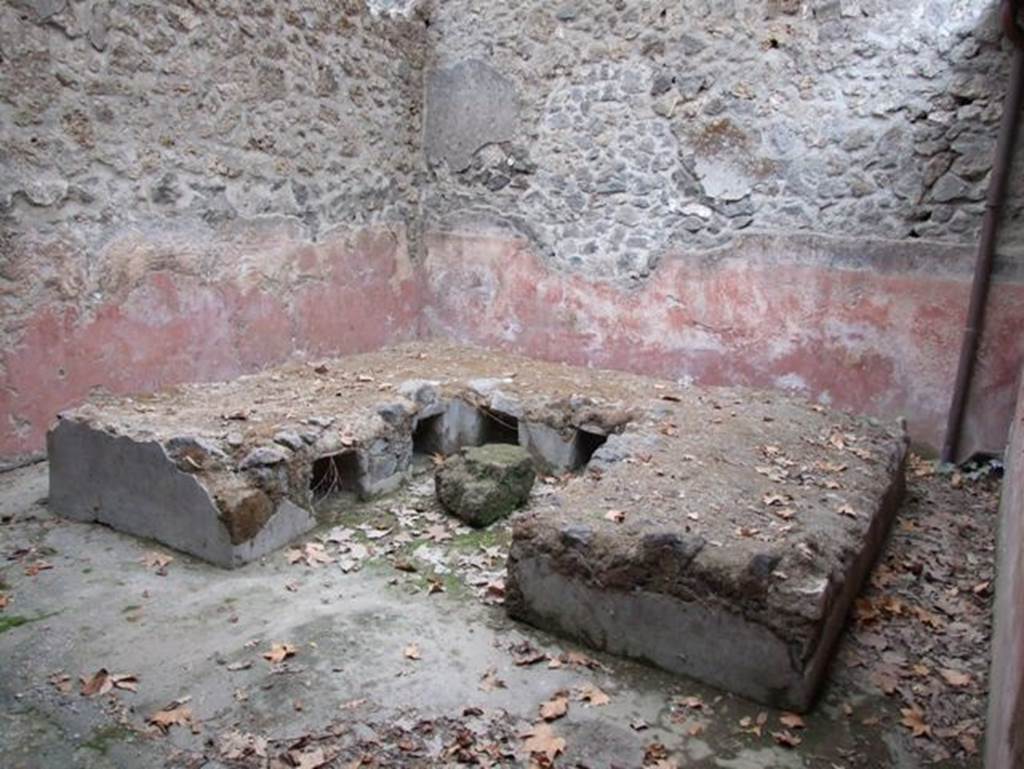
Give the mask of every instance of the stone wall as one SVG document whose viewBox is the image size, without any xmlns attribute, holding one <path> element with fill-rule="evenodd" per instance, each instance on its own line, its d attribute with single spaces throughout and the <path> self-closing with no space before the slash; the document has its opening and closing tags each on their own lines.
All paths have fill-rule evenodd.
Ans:
<svg viewBox="0 0 1024 769">
<path fill-rule="evenodd" d="M 434 176 L 426 211 L 437 227 L 489 226 L 507 229 L 530 239 L 536 251 L 555 266 L 634 283 L 645 279 L 668 250 L 701 250 L 725 244 L 744 231 L 811 232 L 860 237 L 972 243 L 978 230 L 1009 63 L 995 13 L 997 4 L 986 0 L 776 0 L 592 1 L 503 3 L 498 0 L 447 0 L 434 10 L 430 28 L 434 71 L 428 84 L 427 149 Z M 1002 246 L 1003 261 L 1024 260 L 1024 157 L 1012 193 Z M 471 116 L 454 125 L 441 117 L 454 111 Z"/>
<path fill-rule="evenodd" d="M 539 356 L 620 367 L 689 381 L 787 388 L 835 405 L 885 416 L 907 415 L 916 438 L 932 445 L 941 438 L 1009 58 L 989 0 L 683 0 L 502 3 L 497 0 L 2 0 L 0 24 L 0 462 L 37 451 L 52 416 L 96 387 L 143 392 L 175 382 L 228 377 L 294 356 L 338 355 L 424 334 L 484 342 Z M 1024 152 L 1018 154 L 964 450 L 1002 450 L 1024 348 Z"/>
<path fill-rule="evenodd" d="M 1022 380 L 1017 409 L 1012 425 L 1006 458 L 1006 469 L 1001 500 L 997 560 L 997 580 L 994 610 L 994 629 L 985 756 L 985 766 L 990 769 L 1014 768 L 1024 766 L 1024 733 L 1021 728 L 1024 718 L 1024 380 Z"/>
<path fill-rule="evenodd" d="M 445 0 L 431 13 L 424 144 L 430 175 L 424 198 L 428 327 L 435 333 L 575 362 L 609 365 L 705 384 L 741 384 L 788 389 L 836 406 L 892 418 L 906 416 L 914 439 L 931 447 L 941 443 L 970 287 L 972 266 L 1011 56 L 990 0 L 753 0 L 501 2 L 494 0 Z M 1024 348 L 1024 154 L 1018 152 L 999 247 L 997 279 L 961 444 L 962 453 L 1003 450 Z"/>
<path fill-rule="evenodd" d="M 415 14 L 369 10 L 361 0 L 321 0 L 303 3 L 241 0 L 4 0 L 0 10 L 0 458 L 39 450 L 43 431 L 58 409 L 80 400 L 92 386 L 145 391 L 171 382 L 232 376 L 298 353 L 322 354 L 364 349 L 415 334 L 418 308 L 406 236 L 417 212 L 424 24 Z"/>
</svg>

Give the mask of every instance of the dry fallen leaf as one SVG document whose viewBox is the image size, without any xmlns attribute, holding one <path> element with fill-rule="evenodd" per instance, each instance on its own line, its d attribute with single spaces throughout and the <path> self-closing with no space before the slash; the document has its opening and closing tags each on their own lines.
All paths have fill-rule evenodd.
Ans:
<svg viewBox="0 0 1024 769">
<path fill-rule="evenodd" d="M 927 736 L 931 736 L 931 727 L 924 721 L 924 713 L 916 704 L 908 708 L 904 708 L 900 710 L 902 717 L 900 723 L 910 729 L 914 737 Z"/>
<path fill-rule="evenodd" d="M 287 560 L 292 564 L 303 562 L 308 566 L 315 568 L 321 565 L 332 563 L 335 559 L 328 554 L 323 544 L 316 542 L 310 542 L 300 547 L 290 549 L 287 553 Z"/>
<path fill-rule="evenodd" d="M 894 693 L 898 684 L 897 678 L 891 674 L 881 671 L 874 671 L 870 676 L 871 682 L 881 690 L 884 694 L 889 695 Z"/>
<path fill-rule="evenodd" d="M 962 734 L 958 736 L 958 741 L 968 755 L 974 755 L 978 752 L 977 742 L 973 736 L 966 734 Z"/>
<path fill-rule="evenodd" d="M 39 560 L 24 566 L 24 575 L 32 577 L 38 575 L 41 571 L 53 569 L 53 565 L 45 561 Z"/>
<path fill-rule="evenodd" d="M 527 641 L 520 642 L 522 643 L 512 645 L 509 649 L 514 658 L 514 664 L 517 666 L 529 666 L 540 662 L 548 658 L 548 655 L 535 647 Z"/>
<path fill-rule="evenodd" d="M 776 743 L 784 747 L 794 748 L 800 745 L 803 739 L 786 730 L 779 732 L 772 732 L 772 737 L 775 739 Z"/>
<path fill-rule="evenodd" d="M 578 695 L 580 700 L 588 702 L 592 706 L 602 706 L 610 703 L 610 697 L 603 691 L 599 688 L 591 684 L 587 684 L 580 688 Z"/>
<path fill-rule="evenodd" d="M 972 679 L 970 674 L 947 668 L 943 668 L 938 671 L 942 677 L 950 686 L 959 687 L 963 687 L 969 685 Z"/>
<path fill-rule="evenodd" d="M 533 726 L 527 731 L 520 735 L 525 738 L 522 749 L 529 754 L 540 754 L 545 756 L 550 762 L 565 750 L 566 742 L 563 738 L 557 736 L 551 726 L 546 723 L 540 723 Z"/>
<path fill-rule="evenodd" d="M 415 643 L 411 643 L 404 648 L 403 653 L 404 657 L 411 660 L 421 660 L 421 654 L 418 645 Z"/>
<path fill-rule="evenodd" d="M 175 702 L 170 705 L 148 717 L 147 722 L 155 726 L 165 734 L 171 726 L 178 725 L 190 725 L 195 727 L 191 709 Z"/>
<path fill-rule="evenodd" d="M 674 763 L 669 760 L 667 747 L 663 744 L 659 742 L 654 742 L 646 746 L 643 761 L 643 767 L 653 767 L 657 769 L 666 769 L 670 766 L 674 766 Z"/>
<path fill-rule="evenodd" d="M 155 569 L 157 574 L 161 576 L 166 576 L 166 567 L 175 560 L 172 556 L 155 551 L 147 551 L 140 559 L 141 563 L 148 568 Z"/>
<path fill-rule="evenodd" d="M 576 666 L 585 667 L 593 670 L 606 669 L 600 662 L 582 653 L 571 651 L 562 656 L 563 662 L 572 666 Z"/>
<path fill-rule="evenodd" d="M 61 694 L 70 694 L 72 687 L 71 677 L 65 673 L 59 672 L 50 676 L 48 680 Z"/>
<path fill-rule="evenodd" d="M 88 678 L 81 678 L 81 688 L 80 692 L 82 696 L 88 697 L 105 694 L 113 688 L 113 682 L 109 673 L 105 668 L 101 669 Z"/>
<path fill-rule="evenodd" d="M 912 612 L 920 622 L 937 630 L 943 629 L 944 621 L 936 615 L 920 607 L 911 607 Z"/>
<path fill-rule="evenodd" d="M 323 748 L 318 747 L 313 749 L 309 749 L 302 751 L 293 749 L 288 752 L 288 756 L 291 764 L 296 769 L 318 769 L 326 765 L 333 758 L 325 752 Z"/>
<path fill-rule="evenodd" d="M 789 729 L 802 729 L 806 727 L 805 722 L 802 717 L 794 713 L 789 712 L 785 712 L 780 716 L 779 720 L 781 724 Z"/>
<path fill-rule="evenodd" d="M 444 542 L 452 538 L 452 534 L 450 530 L 443 525 L 439 524 L 435 524 L 429 527 L 428 527 L 425 533 L 425 539 L 438 543 Z"/>
<path fill-rule="evenodd" d="M 755 724 L 753 718 L 746 716 L 740 719 L 739 724 L 741 731 L 760 737 L 762 736 L 763 730 L 763 724 Z"/>
<path fill-rule="evenodd" d="M 564 690 L 556 693 L 552 699 L 541 704 L 540 709 L 540 717 L 545 721 L 552 721 L 565 716 L 568 711 L 569 705 L 568 695 Z"/>
<path fill-rule="evenodd" d="M 268 742 L 266 738 L 233 730 L 220 736 L 217 741 L 217 745 L 221 757 L 230 761 L 238 761 L 248 758 L 266 758 L 267 754 Z"/>
<path fill-rule="evenodd" d="M 136 692 L 138 688 L 138 679 L 135 675 L 129 674 L 114 674 L 110 677 L 112 683 L 115 688 Z"/>
<path fill-rule="evenodd" d="M 263 653 L 262 656 L 273 664 L 278 664 L 291 657 L 297 653 L 297 647 L 287 643 L 273 644 L 270 651 Z"/>
<path fill-rule="evenodd" d="M 497 676 L 497 669 L 492 667 L 487 670 L 481 678 L 479 689 L 486 692 L 501 688 L 506 688 L 505 682 Z"/>
<path fill-rule="evenodd" d="M 0 594 L 0 611 L 3 611 L 9 605 L 10 599 L 6 594 Z"/>
</svg>

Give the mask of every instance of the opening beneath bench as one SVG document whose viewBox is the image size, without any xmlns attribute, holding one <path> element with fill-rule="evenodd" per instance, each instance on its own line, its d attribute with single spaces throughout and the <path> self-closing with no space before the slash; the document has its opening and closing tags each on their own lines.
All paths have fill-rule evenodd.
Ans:
<svg viewBox="0 0 1024 769">
<path fill-rule="evenodd" d="M 414 429 L 412 437 L 414 455 L 431 456 L 442 452 L 443 444 L 443 414 L 436 415 L 419 419 Z"/>
<path fill-rule="evenodd" d="M 606 443 L 609 436 L 591 432 L 581 429 L 577 429 L 575 437 L 575 465 L 574 469 L 583 469 L 590 461 L 593 455 L 600 447 Z"/>
<path fill-rule="evenodd" d="M 357 452 L 353 450 L 348 450 L 336 454 L 324 456 L 314 460 L 310 480 L 310 490 L 312 499 L 314 503 L 336 494 L 343 493 L 358 494 L 360 489 L 360 466 Z"/>
<path fill-rule="evenodd" d="M 488 409 L 482 408 L 478 410 L 481 416 L 480 435 L 480 444 L 500 443 L 518 445 L 519 441 L 518 419 L 510 415 Z"/>
</svg>

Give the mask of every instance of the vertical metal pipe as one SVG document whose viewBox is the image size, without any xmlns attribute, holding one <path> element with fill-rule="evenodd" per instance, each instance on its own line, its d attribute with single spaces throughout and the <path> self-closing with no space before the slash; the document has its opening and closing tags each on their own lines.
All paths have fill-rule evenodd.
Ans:
<svg viewBox="0 0 1024 769">
<path fill-rule="evenodd" d="M 1016 44 L 987 196 L 985 212 L 980 235 L 969 306 L 964 331 L 954 390 L 941 457 L 944 462 L 956 462 L 962 423 L 984 321 L 985 307 L 989 289 L 999 221 L 1010 171 L 1024 93 L 1024 48 L 1020 41 L 1021 32 L 1017 22 L 1017 2 L 1003 1 L 1003 16 L 1007 34 Z"/>
</svg>

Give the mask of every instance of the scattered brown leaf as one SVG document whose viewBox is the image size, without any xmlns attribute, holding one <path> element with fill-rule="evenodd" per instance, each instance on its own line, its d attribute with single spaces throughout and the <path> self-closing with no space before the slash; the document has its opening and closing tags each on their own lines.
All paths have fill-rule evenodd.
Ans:
<svg viewBox="0 0 1024 769">
<path fill-rule="evenodd" d="M 569 707 L 568 693 L 563 690 L 556 693 L 553 698 L 541 704 L 539 709 L 541 718 L 545 721 L 551 721 L 559 719 L 567 714 Z"/>
<path fill-rule="evenodd" d="M 970 674 L 955 670 L 946 668 L 940 668 L 939 673 L 949 686 L 958 687 L 964 687 L 969 685 L 972 680 Z"/>
<path fill-rule="evenodd" d="M 311 542 L 299 547 L 290 548 L 286 555 L 289 564 L 304 563 L 308 566 L 315 568 L 321 565 L 332 563 L 335 559 L 328 554 L 324 545 L 317 542 Z"/>
<path fill-rule="evenodd" d="M 520 735 L 525 738 L 522 746 L 524 751 L 529 754 L 539 754 L 551 761 L 564 751 L 566 746 L 566 741 L 557 735 L 548 723 L 539 723 L 534 725 Z"/>
<path fill-rule="evenodd" d="M 448 528 L 440 524 L 435 524 L 427 528 L 425 535 L 425 539 L 438 543 L 444 542 L 452 538 L 452 533 Z"/>
<path fill-rule="evenodd" d="M 62 694 L 69 694 L 72 689 L 71 677 L 68 674 L 61 672 L 53 674 L 49 677 L 48 681 L 52 685 Z"/>
<path fill-rule="evenodd" d="M 487 670 L 481 678 L 479 689 L 483 691 L 488 692 L 498 689 L 506 688 L 506 683 L 498 677 L 496 668 L 491 667 Z"/>
<path fill-rule="evenodd" d="M 174 557 L 157 551 L 148 551 L 140 558 L 140 562 L 147 568 L 154 569 L 159 576 L 167 576 L 167 566 L 174 561 Z"/>
<path fill-rule="evenodd" d="M 881 691 L 886 695 L 890 695 L 894 693 L 898 684 L 898 679 L 893 675 L 885 671 L 876 670 L 871 673 L 870 678 L 871 682 Z"/>
<path fill-rule="evenodd" d="M 43 560 L 38 560 L 24 566 L 24 573 L 26 576 L 33 577 L 42 571 L 53 569 L 53 565 Z"/>
<path fill-rule="evenodd" d="M 592 706 L 596 707 L 605 705 L 610 702 L 610 698 L 604 691 L 592 684 L 586 684 L 579 689 L 578 694 L 579 700 L 587 702 Z"/>
<path fill-rule="evenodd" d="M 704 702 L 700 697 L 694 696 L 688 696 L 684 697 L 675 698 L 676 703 L 692 710 L 699 710 L 704 708 Z"/>
<path fill-rule="evenodd" d="M 263 657 L 273 664 L 278 664 L 291 657 L 297 653 L 297 647 L 288 643 L 277 643 L 272 645 L 270 651 L 263 653 Z"/>
<path fill-rule="evenodd" d="M 113 682 L 109 673 L 105 668 L 102 668 L 88 678 L 83 677 L 80 679 L 81 685 L 80 694 L 86 697 L 90 697 L 107 693 L 113 688 Z"/>
<path fill-rule="evenodd" d="M 926 722 L 924 713 L 916 704 L 910 707 L 901 709 L 900 712 L 902 716 L 900 723 L 911 731 L 914 737 L 931 736 L 931 728 Z"/>
<path fill-rule="evenodd" d="M 780 723 L 789 729 L 804 729 L 806 724 L 803 718 L 797 714 L 789 712 L 784 712 L 779 718 Z"/>
<path fill-rule="evenodd" d="M 153 714 L 147 719 L 147 723 L 157 727 L 162 732 L 166 734 L 170 727 L 177 725 L 186 726 L 190 726 L 195 730 L 196 726 L 193 719 L 193 715 L 191 709 L 182 704 L 176 702 Z"/>
<path fill-rule="evenodd" d="M 510 646 L 510 650 L 513 656 L 514 664 L 518 666 L 531 666 L 549 658 L 545 652 L 539 650 L 528 641 L 524 641 Z"/>
<path fill-rule="evenodd" d="M 421 653 L 417 643 L 409 643 L 403 650 L 403 656 L 408 659 L 416 661 L 421 660 Z"/>
<path fill-rule="evenodd" d="M 802 739 L 786 729 L 780 732 L 772 732 L 772 736 L 778 745 L 789 748 L 794 748 L 798 746 L 802 743 Z"/>
</svg>

